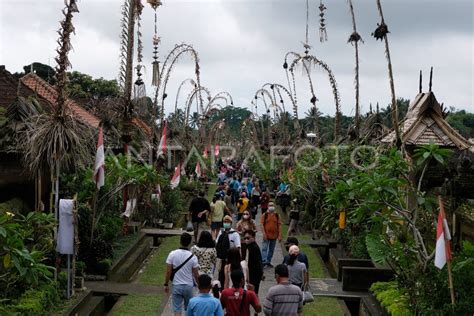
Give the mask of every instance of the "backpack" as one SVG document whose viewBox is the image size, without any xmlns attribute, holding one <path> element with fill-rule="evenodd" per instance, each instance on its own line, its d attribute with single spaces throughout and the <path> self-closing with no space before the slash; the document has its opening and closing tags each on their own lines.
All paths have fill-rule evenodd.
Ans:
<svg viewBox="0 0 474 316">
<path fill-rule="evenodd" d="M 216 246 L 217 258 L 222 259 L 226 259 L 227 257 L 227 253 L 230 248 L 230 243 L 229 234 L 235 233 L 237 231 L 225 232 L 225 230 L 224 230 L 218 240 L 216 244 Z"/>
<path fill-rule="evenodd" d="M 268 210 L 266 213 L 265 211 L 264 217 L 264 221 L 263 226 L 267 225 L 266 224 L 267 219 L 268 217 L 268 213 L 269 215 Z M 274 214 L 276 215 L 278 221 L 279 219 L 279 214 L 275 212 Z"/>
</svg>

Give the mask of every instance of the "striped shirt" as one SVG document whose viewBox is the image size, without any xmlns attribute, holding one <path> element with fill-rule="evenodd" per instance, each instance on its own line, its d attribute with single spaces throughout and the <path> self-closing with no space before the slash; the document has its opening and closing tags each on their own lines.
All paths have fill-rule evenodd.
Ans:
<svg viewBox="0 0 474 316">
<path fill-rule="evenodd" d="M 303 307 L 303 293 L 299 287 L 292 285 L 287 281 L 271 287 L 268 292 L 263 304 L 263 310 L 265 315 L 278 316 L 294 316 L 298 315 L 298 312 L 301 312 Z"/>
</svg>

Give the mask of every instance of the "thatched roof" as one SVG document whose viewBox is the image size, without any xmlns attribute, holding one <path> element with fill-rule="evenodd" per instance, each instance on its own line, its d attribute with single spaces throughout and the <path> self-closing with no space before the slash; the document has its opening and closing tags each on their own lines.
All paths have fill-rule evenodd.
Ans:
<svg viewBox="0 0 474 316">
<path fill-rule="evenodd" d="M 424 145 L 433 143 L 443 147 L 454 148 L 461 150 L 468 150 L 474 153 L 474 144 L 467 140 L 448 124 L 444 118 L 442 106 L 438 102 L 432 92 L 426 93 L 419 93 L 411 103 L 404 121 L 400 125 L 402 140 L 405 145 Z M 391 144 L 395 142 L 395 133 L 393 130 L 382 139 L 382 143 L 387 143 Z"/>
</svg>

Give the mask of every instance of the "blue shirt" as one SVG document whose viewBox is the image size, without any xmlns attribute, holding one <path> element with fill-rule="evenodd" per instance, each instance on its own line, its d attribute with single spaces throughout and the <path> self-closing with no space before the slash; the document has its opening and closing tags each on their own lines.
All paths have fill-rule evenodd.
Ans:
<svg viewBox="0 0 474 316">
<path fill-rule="evenodd" d="M 189 302 L 187 310 L 187 316 L 200 316 L 204 315 L 215 316 L 224 316 L 223 310 L 220 301 L 209 294 L 200 294 L 196 297 L 192 298 Z"/>
</svg>

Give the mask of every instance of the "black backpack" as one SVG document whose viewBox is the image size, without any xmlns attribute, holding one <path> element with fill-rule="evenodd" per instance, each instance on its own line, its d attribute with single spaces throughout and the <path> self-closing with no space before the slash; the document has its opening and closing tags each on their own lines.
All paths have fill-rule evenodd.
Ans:
<svg viewBox="0 0 474 316">
<path fill-rule="evenodd" d="M 216 244 L 216 246 L 217 258 L 222 259 L 226 259 L 227 257 L 227 253 L 230 248 L 230 243 L 229 234 L 235 233 L 237 231 L 233 231 L 227 232 L 223 230 Z"/>
</svg>

